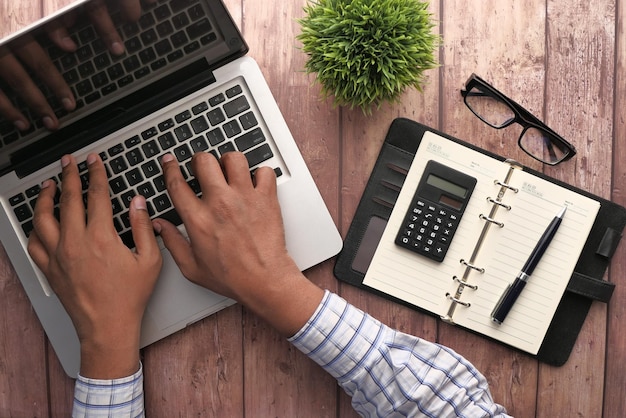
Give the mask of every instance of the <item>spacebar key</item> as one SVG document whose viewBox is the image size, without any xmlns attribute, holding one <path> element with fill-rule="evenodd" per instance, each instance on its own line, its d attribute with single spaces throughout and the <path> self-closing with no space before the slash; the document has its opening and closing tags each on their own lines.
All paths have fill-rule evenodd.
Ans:
<svg viewBox="0 0 626 418">
<path fill-rule="evenodd" d="M 166 220 L 177 226 L 183 223 L 182 220 L 179 215 L 176 211 L 175 209 L 170 209 L 170 210 L 160 214 L 155 218 L 161 218 Z"/>
</svg>

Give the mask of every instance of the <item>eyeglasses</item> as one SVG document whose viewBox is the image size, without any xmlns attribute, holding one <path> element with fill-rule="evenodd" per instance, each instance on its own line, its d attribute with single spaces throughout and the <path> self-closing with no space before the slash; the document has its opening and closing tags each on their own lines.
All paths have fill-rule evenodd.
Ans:
<svg viewBox="0 0 626 418">
<path fill-rule="evenodd" d="M 492 127 L 498 129 L 504 128 L 514 123 L 518 123 L 524 128 L 519 138 L 518 143 L 521 148 L 532 157 L 541 162 L 550 165 L 555 165 L 572 158 L 576 153 L 575 147 L 559 135 L 520 105 L 504 95 L 477 75 L 472 74 L 466 83 L 465 90 L 461 89 L 461 94 L 467 107 L 481 120 Z"/>
</svg>

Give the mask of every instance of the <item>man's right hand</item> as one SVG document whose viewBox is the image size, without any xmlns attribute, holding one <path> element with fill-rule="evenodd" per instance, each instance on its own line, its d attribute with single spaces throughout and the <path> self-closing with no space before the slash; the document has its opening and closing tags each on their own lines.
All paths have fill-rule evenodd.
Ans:
<svg viewBox="0 0 626 418">
<path fill-rule="evenodd" d="M 237 300 L 265 319 L 287 337 L 295 334 L 310 317 L 317 307 L 324 292 L 305 278 L 287 251 L 274 171 L 268 167 L 262 167 L 256 170 L 253 182 L 246 157 L 240 152 L 232 152 L 224 155 L 221 160 L 223 166 L 209 153 L 195 153 L 192 162 L 193 172 L 200 185 L 203 195 L 199 199 L 185 181 L 173 156 L 168 154 L 162 160 L 167 189 L 188 233 L 188 241 L 173 224 L 161 219 L 154 220 L 153 224 L 184 275 L 193 282 L 221 294 Z"/>
</svg>

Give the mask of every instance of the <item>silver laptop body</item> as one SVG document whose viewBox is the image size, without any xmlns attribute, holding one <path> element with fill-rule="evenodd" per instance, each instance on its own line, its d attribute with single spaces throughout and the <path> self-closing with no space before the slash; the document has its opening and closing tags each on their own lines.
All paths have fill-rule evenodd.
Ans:
<svg viewBox="0 0 626 418">
<path fill-rule="evenodd" d="M 88 0 L 78 2 L 0 41 L 0 54 L 13 51 L 35 38 L 47 51 L 55 64 L 71 86 L 79 103 L 77 110 L 68 113 L 59 108 L 60 131 L 51 132 L 38 125 L 25 134 L 14 129 L 11 122 L 0 118 L 0 237 L 27 294 L 66 373 L 75 377 L 79 369 L 79 343 L 70 319 L 44 277 L 27 253 L 28 234 L 32 229 L 31 215 L 41 181 L 60 175 L 59 157 L 70 152 L 82 163 L 90 151 L 102 155 L 109 171 L 115 225 L 126 243 L 132 248 L 127 222 L 127 204 L 135 193 L 146 196 L 152 215 L 176 221 L 177 216 L 160 181 L 159 155 L 169 151 L 176 156 L 191 186 L 197 188 L 188 162 L 194 152 L 211 152 L 218 157 L 227 151 L 240 150 L 247 155 L 251 170 L 266 164 L 275 169 L 288 249 L 300 268 L 304 270 L 337 254 L 342 246 L 341 238 L 256 62 L 245 55 L 247 47 L 221 0 L 162 0 L 145 11 L 138 23 L 122 22 L 111 4 L 112 15 L 126 44 L 124 57 L 114 57 L 106 51 L 82 13 Z M 146 346 L 230 305 L 235 302 L 189 283 L 181 274 L 169 253 L 161 244 L 164 266 L 143 320 L 141 346 Z M 45 28 L 72 14 L 79 23 L 71 30 L 80 50 L 70 54 L 60 52 L 46 39 Z M 12 98 L 10 87 L 0 81 L 0 89 Z M 34 126 L 37 118 L 31 115 Z"/>
</svg>

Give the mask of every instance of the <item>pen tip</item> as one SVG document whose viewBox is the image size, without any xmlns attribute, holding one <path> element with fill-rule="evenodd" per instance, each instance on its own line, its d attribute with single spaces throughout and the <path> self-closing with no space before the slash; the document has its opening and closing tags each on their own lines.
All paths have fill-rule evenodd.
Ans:
<svg viewBox="0 0 626 418">
<path fill-rule="evenodd" d="M 563 218 L 564 215 L 567 209 L 567 205 L 565 205 L 558 214 L 557 217 L 559 218 Z"/>
</svg>

